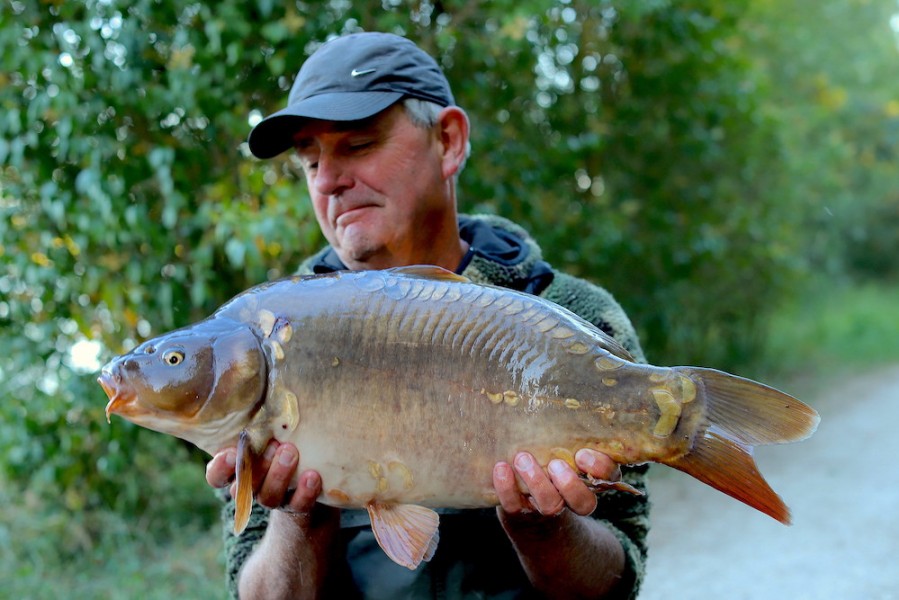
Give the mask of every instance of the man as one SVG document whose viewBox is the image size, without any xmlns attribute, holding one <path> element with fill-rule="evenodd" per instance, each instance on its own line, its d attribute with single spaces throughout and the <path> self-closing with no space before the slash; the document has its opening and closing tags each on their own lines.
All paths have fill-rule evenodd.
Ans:
<svg viewBox="0 0 899 600">
<path fill-rule="evenodd" d="M 387 34 L 365 33 L 345 36 L 324 44 L 305 62 L 290 93 L 287 108 L 261 121 L 249 135 L 250 150 L 261 159 L 294 148 L 303 166 L 316 217 L 329 246 L 303 263 L 300 272 L 325 272 L 342 269 L 379 269 L 414 264 L 435 264 L 477 280 L 542 295 L 574 310 L 618 338 L 639 360 L 643 357 L 628 319 L 606 291 L 551 269 L 528 234 L 514 224 L 495 217 L 458 217 L 456 210 L 456 179 L 468 155 L 469 121 L 464 111 L 456 106 L 446 79 L 433 59 L 407 39 Z M 526 451 L 494 467 L 493 480 L 500 506 L 494 511 L 442 511 L 439 549 L 432 560 L 413 572 L 394 564 L 378 548 L 362 511 L 341 511 L 315 502 L 323 487 L 319 473 L 307 470 L 296 473 L 301 458 L 293 445 L 272 442 L 261 459 L 253 518 L 243 536 L 226 539 L 231 588 L 245 598 L 328 597 L 625 597 L 635 592 L 643 573 L 647 498 L 610 491 L 598 500 L 567 463 L 555 460 L 544 471 Z M 583 449 L 575 455 L 578 468 L 598 479 L 613 480 L 622 475 L 606 455 Z M 207 469 L 207 482 L 216 487 L 226 486 L 234 474 L 235 450 L 227 449 L 214 456 Z M 627 482 L 644 490 L 643 469 L 624 469 Z M 528 494 L 519 492 L 516 476 L 527 486 Z M 227 505 L 226 521 L 233 515 L 233 502 Z"/>
</svg>

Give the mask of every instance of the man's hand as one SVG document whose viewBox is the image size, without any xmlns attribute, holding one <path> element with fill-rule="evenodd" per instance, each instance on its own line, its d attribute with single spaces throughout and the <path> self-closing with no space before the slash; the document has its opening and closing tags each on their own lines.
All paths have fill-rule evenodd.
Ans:
<svg viewBox="0 0 899 600">
<path fill-rule="evenodd" d="M 596 495 L 564 460 L 552 460 L 545 471 L 528 452 L 519 452 L 511 465 L 501 461 L 494 466 L 493 481 L 500 504 L 497 511 L 502 526 L 509 538 L 530 581 L 538 591 L 557 598 L 601 597 L 611 592 L 619 581 L 624 569 L 624 550 L 616 537 L 605 525 L 589 516 L 596 509 Z M 610 481 L 621 477 L 617 465 L 605 454 L 582 448 L 575 456 L 576 467 L 595 479 Z M 526 489 L 520 489 L 516 477 L 517 473 Z"/>
<path fill-rule="evenodd" d="M 321 476 L 315 471 L 309 470 L 300 473 L 295 489 L 291 487 L 299 460 L 299 454 L 295 446 L 288 443 L 284 444 L 271 440 L 265 451 L 253 464 L 253 489 L 256 502 L 270 509 L 279 509 L 290 514 L 299 515 L 309 514 L 322 490 Z M 235 493 L 234 484 L 236 457 L 236 448 L 226 448 L 215 455 L 207 465 L 206 474 L 207 483 L 214 487 L 224 487 L 230 484 L 232 497 Z"/>
<path fill-rule="evenodd" d="M 596 507 L 596 496 L 565 461 L 555 459 L 550 462 L 546 471 L 538 464 L 532 455 L 526 452 L 519 452 L 514 459 L 514 467 L 504 462 L 497 463 L 494 468 L 493 481 L 502 510 L 509 516 L 524 515 L 536 511 L 545 516 L 556 516 L 562 513 L 566 508 L 579 515 L 590 515 Z M 619 476 L 618 466 L 607 456 L 594 450 L 582 449 L 575 456 L 575 461 L 579 469 L 595 479 L 612 480 Z M 515 477 L 516 472 L 526 487 L 525 493 L 520 490 Z"/>
<path fill-rule="evenodd" d="M 270 525 L 260 543 L 245 564 L 239 576 L 240 597 L 265 598 L 320 598 L 332 561 L 343 560 L 343 556 L 334 556 L 334 543 L 339 526 L 340 510 L 315 503 L 322 490 L 322 481 L 318 472 L 311 470 L 301 472 L 293 488 L 299 457 L 298 449 L 292 444 L 272 441 L 253 465 L 253 487 L 255 499 L 260 505 L 277 510 L 271 514 Z M 226 448 L 215 455 L 207 465 L 206 478 L 209 485 L 219 488 L 232 485 L 231 494 L 235 494 L 234 483 L 236 456 L 236 448 Z"/>
</svg>

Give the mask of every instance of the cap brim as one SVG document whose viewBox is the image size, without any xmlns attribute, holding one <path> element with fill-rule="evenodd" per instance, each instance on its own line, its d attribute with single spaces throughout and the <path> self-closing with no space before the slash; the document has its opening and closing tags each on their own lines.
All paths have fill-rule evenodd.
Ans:
<svg viewBox="0 0 899 600">
<path fill-rule="evenodd" d="M 352 121 L 368 118 L 387 108 L 402 98 L 403 94 L 399 92 L 370 91 L 347 93 L 326 93 L 307 98 L 267 117 L 258 123 L 251 131 L 248 138 L 249 148 L 253 155 L 261 159 L 271 158 L 294 146 L 294 134 L 304 119 L 314 119 L 334 121 Z"/>
</svg>

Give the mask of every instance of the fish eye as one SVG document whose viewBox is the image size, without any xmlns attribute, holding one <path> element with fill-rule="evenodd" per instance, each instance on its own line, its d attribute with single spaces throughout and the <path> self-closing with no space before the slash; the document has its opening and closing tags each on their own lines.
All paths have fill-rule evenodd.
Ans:
<svg viewBox="0 0 899 600">
<path fill-rule="evenodd" d="M 179 364 L 184 360 L 185 356 L 183 352 L 178 350 L 170 350 L 163 355 L 163 360 L 167 365 L 171 366 L 175 366 Z"/>
</svg>

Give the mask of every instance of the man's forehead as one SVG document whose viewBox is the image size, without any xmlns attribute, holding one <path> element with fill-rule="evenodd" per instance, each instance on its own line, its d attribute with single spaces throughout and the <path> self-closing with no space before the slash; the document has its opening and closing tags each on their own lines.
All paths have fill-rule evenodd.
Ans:
<svg viewBox="0 0 899 600">
<path fill-rule="evenodd" d="M 306 119 L 300 127 L 294 134 L 293 138 L 295 143 L 312 138 L 318 135 L 334 133 L 353 133 L 374 132 L 385 130 L 393 125 L 404 111 L 400 109 L 398 105 L 394 105 L 368 118 L 350 121 L 339 121 L 312 119 Z"/>
</svg>

